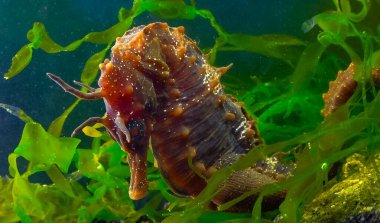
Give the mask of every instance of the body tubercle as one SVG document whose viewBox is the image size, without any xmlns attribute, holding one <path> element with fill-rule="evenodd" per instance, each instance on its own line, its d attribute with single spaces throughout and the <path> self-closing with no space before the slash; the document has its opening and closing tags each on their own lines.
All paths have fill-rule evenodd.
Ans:
<svg viewBox="0 0 380 223">
<path fill-rule="evenodd" d="M 254 122 L 235 99 L 224 94 L 223 88 L 219 82 L 220 76 L 228 70 L 229 66 L 218 68 L 209 64 L 195 42 L 185 35 L 183 27 L 173 28 L 164 23 L 153 23 L 146 26 L 140 26 L 127 31 L 124 36 L 117 38 L 112 50 L 110 59 L 99 65 L 101 76 L 98 83 L 100 88 L 92 89 L 90 93 L 82 93 L 68 85 L 59 78 L 51 74 L 48 75 L 67 91 L 82 99 L 103 99 L 106 107 L 107 118 L 91 118 L 77 128 L 75 132 L 92 122 L 102 122 L 110 134 L 128 154 L 131 171 L 130 195 L 132 199 L 139 199 L 145 196 L 148 186 L 146 175 L 146 162 L 147 150 L 150 144 L 162 174 L 175 193 L 183 195 L 196 196 L 206 185 L 206 179 L 219 169 L 233 163 L 261 142 Z M 238 188 L 224 187 L 227 191 L 222 195 L 217 196 L 215 203 L 222 203 L 248 190 L 256 189 L 266 184 L 275 182 L 276 178 L 257 172 L 253 167 L 241 175 L 260 179 L 247 180 L 241 177 L 232 176 Z M 251 185 L 243 185 L 246 181 Z M 190 159 L 193 165 L 188 165 Z"/>
</svg>

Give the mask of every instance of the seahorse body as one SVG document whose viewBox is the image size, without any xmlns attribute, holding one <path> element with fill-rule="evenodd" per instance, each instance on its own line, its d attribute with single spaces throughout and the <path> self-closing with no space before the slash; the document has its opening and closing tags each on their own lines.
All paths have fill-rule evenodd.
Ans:
<svg viewBox="0 0 380 223">
<path fill-rule="evenodd" d="M 110 106 L 106 113 L 116 114 L 115 109 L 123 117 L 123 113 L 127 113 L 135 106 L 147 111 L 142 117 L 151 121 L 152 127 L 150 132 L 152 139 L 152 147 L 162 173 L 176 193 L 195 196 L 205 187 L 206 181 L 195 172 L 188 164 L 189 155 L 199 173 L 207 177 L 221 167 L 231 164 L 253 147 L 258 141 L 257 131 L 250 120 L 244 115 L 240 106 L 224 95 L 219 79 L 228 68 L 215 68 L 207 63 L 201 52 L 193 41 L 185 37 L 183 27 L 171 28 L 165 23 L 155 23 L 147 26 L 138 27 L 129 31 L 122 37 L 117 39 L 116 43 L 112 50 L 112 60 L 101 67 L 106 67 L 111 65 L 112 69 L 102 69 L 102 75 L 99 81 L 102 91 L 106 92 L 115 79 L 145 79 L 145 82 L 151 82 L 150 89 L 134 87 L 136 105 L 126 106 L 124 104 L 119 107 L 128 108 L 126 112 L 121 112 L 121 108 L 112 105 L 129 100 L 121 99 L 116 99 L 112 91 L 102 94 L 106 101 Z M 128 82 L 118 81 L 120 85 L 109 88 L 121 93 Z M 140 94 L 155 95 L 155 99 L 141 97 L 137 99 Z M 149 104 L 153 99 L 155 105 L 151 108 Z M 129 122 L 131 118 L 123 118 L 124 122 Z M 151 90 L 151 93 L 143 93 Z"/>
<path fill-rule="evenodd" d="M 351 98 L 355 91 L 357 86 L 357 82 L 354 78 L 355 70 L 355 66 L 352 62 L 347 69 L 343 71 L 339 71 L 337 77 L 334 81 L 330 81 L 328 92 L 323 94 L 322 97 L 324 101 L 325 107 L 320 111 L 325 118 L 331 114 L 341 106 L 343 105 Z M 372 68 L 372 79 L 375 85 L 380 86 L 380 68 Z"/>
<path fill-rule="evenodd" d="M 133 28 L 117 39 L 112 49 L 111 60 L 106 59 L 104 63 L 100 64 L 101 76 L 98 83 L 100 88 L 93 92 L 91 97 L 75 91 L 56 76 L 49 76 L 73 95 L 87 99 L 103 98 L 106 106 L 107 115 L 105 119 L 92 119 L 104 124 L 110 134 L 129 154 L 129 161 L 131 168 L 130 196 L 134 199 L 139 199 L 146 195 L 148 184 L 146 177 L 146 156 L 150 138 L 155 158 L 164 177 L 176 194 L 195 196 L 206 186 L 206 179 L 219 169 L 233 163 L 262 141 L 254 123 L 234 98 L 225 95 L 219 80 L 221 75 L 227 71 L 229 67 L 217 68 L 208 64 L 195 42 L 185 36 L 183 27 L 171 28 L 165 23 L 154 23 L 149 25 Z M 261 173 L 252 168 L 243 171 L 239 171 L 232 175 L 222 191 L 213 201 L 217 204 L 223 203 L 245 192 L 276 181 L 276 177 Z"/>
</svg>

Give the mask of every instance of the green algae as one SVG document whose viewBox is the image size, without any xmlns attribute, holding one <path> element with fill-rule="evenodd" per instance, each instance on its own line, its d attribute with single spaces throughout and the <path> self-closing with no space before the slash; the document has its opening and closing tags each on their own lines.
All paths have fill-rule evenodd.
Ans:
<svg viewBox="0 0 380 223">
<path fill-rule="evenodd" d="M 25 126 L 23 134 L 18 146 L 14 151 L 14 154 L 21 156 L 28 160 L 33 160 L 34 163 L 39 165 L 50 166 L 54 164 L 58 166 L 63 173 L 67 173 L 70 164 L 75 152 L 76 147 L 79 143 L 79 139 L 69 138 L 59 138 L 61 139 L 54 138 L 47 134 L 42 127 L 38 124 L 32 122 L 28 122 Z M 32 165 L 31 167 L 32 169 L 36 166 Z"/>
<path fill-rule="evenodd" d="M 173 195 L 156 168 L 151 151 L 148 157 L 149 198 L 142 208 L 137 211 L 128 194 L 129 167 L 125 160 L 125 155 L 106 133 L 94 138 L 91 148 L 79 148 L 77 139 L 60 137 L 65 121 L 81 100 L 75 101 L 61 116 L 54 120 L 47 131 L 19 109 L 6 105 L 1 106 L 26 122 L 22 138 L 19 145 L 9 157 L 10 177 L 0 179 L 0 222 L 90 222 L 95 219 L 110 220 L 124 219 L 128 222 L 134 222 L 144 215 L 154 222 L 259 222 L 270 222 L 271 218 L 261 211 L 261 203 L 264 196 L 284 190 L 288 191 L 286 198 L 276 213 L 281 215 L 279 222 L 300 222 L 305 205 L 327 186 L 329 169 L 336 163 L 356 152 L 362 152 L 370 156 L 379 150 L 380 96 L 375 87 L 369 87 L 371 69 L 380 63 L 380 26 L 365 21 L 367 14 L 376 12 L 380 7 L 379 2 L 359 0 L 360 10 L 352 10 L 350 1 L 333 0 L 336 7 L 335 11 L 322 12 L 303 24 L 305 32 L 316 28 L 320 33 L 311 41 L 306 41 L 290 36 L 279 34 L 251 35 L 240 33 L 228 33 L 217 22 L 211 11 L 197 8 L 195 1 L 169 0 L 135 0 L 131 9 L 121 8 L 118 15 L 119 22 L 104 31 L 90 33 L 66 46 L 62 46 L 50 38 L 43 24 L 36 22 L 27 35 L 29 42 L 13 57 L 11 66 L 4 78 L 9 79 L 20 73 L 31 62 L 33 51 L 40 49 L 48 53 L 54 53 L 76 50 L 83 42 L 104 45 L 103 49 L 88 59 L 81 75 L 81 81 L 89 86 L 98 76 L 98 65 L 104 58 L 115 39 L 129 29 L 134 19 L 146 11 L 164 19 L 185 19 L 192 20 L 198 16 L 207 20 L 218 35 L 210 51 L 209 62 L 217 62 L 217 55 L 227 51 L 245 52 L 264 55 L 282 61 L 292 69 L 292 73 L 279 80 L 275 78 L 267 82 L 258 81 L 247 90 L 236 89 L 241 85 L 248 85 L 237 78 L 235 87 L 226 81 L 227 90 L 238 91 L 238 98 L 244 102 L 247 112 L 258 119 L 258 127 L 266 143 L 251 151 L 236 163 L 215 173 L 204 190 L 195 198 L 180 198 Z M 251 213 L 244 214 L 226 213 L 208 210 L 212 197 L 221 189 L 217 187 L 233 172 L 246 168 L 277 152 L 289 152 L 294 154 L 293 161 L 298 165 L 292 177 L 285 181 L 265 186 L 258 191 L 250 191 L 238 198 L 216 208 L 223 211 L 247 196 L 258 193 L 259 197 Z M 344 69 L 352 61 L 357 66 L 355 78 L 359 83 L 353 98 L 324 121 L 319 112 L 323 106 L 321 96 L 326 91 L 329 80 L 334 80 L 338 69 Z M 46 173 L 52 184 L 32 183 L 28 177 L 40 172 Z M 20 173 L 19 164 L 21 157 L 29 162 L 25 172 Z M 356 38 L 360 44 L 353 46 L 348 39 Z M 334 47 L 341 49 L 345 55 L 335 51 Z M 326 55 L 334 55 L 334 60 L 330 60 Z M 170 202 L 162 206 L 164 200 Z"/>
<path fill-rule="evenodd" d="M 4 207 L 0 214 L 0 222 L 89 222 L 96 218 L 108 220 L 128 218 L 136 220 L 146 213 L 134 211 L 133 204 L 128 195 L 128 183 L 123 179 L 129 175 L 129 167 L 120 162 L 125 155 L 114 142 L 107 147 L 87 149 L 78 149 L 79 140 L 74 138 L 58 138 L 45 131 L 38 123 L 28 122 L 25 126 L 22 138 L 19 145 L 9 157 L 10 172 L 11 178 L 3 178 L 0 190 L 0 199 Z M 29 182 L 29 177 L 38 172 L 46 172 L 53 184 L 42 184 Z M 18 161 L 20 156 L 29 161 L 27 171 L 20 173 Z M 85 177 L 89 179 L 89 183 L 86 187 L 79 184 L 77 180 Z M 73 161 L 77 170 L 67 175 L 69 166 Z"/>
<path fill-rule="evenodd" d="M 348 157 L 344 166 L 344 179 L 340 182 L 334 185 L 326 191 L 321 194 L 305 207 L 305 213 L 302 218 L 302 222 L 311 222 L 315 223 L 322 222 L 340 222 L 356 214 L 378 210 L 380 209 L 380 189 L 379 185 L 380 177 L 379 172 L 380 158 L 379 154 L 375 155 L 373 160 L 358 154 L 351 155 L 353 156 Z"/>
</svg>

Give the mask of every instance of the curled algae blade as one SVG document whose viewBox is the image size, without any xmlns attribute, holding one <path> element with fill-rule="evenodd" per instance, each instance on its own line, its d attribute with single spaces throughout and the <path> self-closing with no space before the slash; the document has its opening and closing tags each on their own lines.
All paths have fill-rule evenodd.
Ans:
<svg viewBox="0 0 380 223">
<path fill-rule="evenodd" d="M 19 73 L 30 63 L 32 56 L 33 51 L 32 49 L 32 45 L 30 44 L 28 44 L 26 45 L 20 49 L 12 59 L 12 64 L 8 71 L 4 76 L 5 79 L 9 79 L 13 77 Z"/>
</svg>

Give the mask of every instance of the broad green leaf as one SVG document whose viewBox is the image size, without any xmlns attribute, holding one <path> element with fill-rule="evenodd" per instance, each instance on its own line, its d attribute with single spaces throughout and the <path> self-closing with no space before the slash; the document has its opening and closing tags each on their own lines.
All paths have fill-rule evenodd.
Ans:
<svg viewBox="0 0 380 223">
<path fill-rule="evenodd" d="M 99 32 L 93 32 L 86 35 L 83 39 L 85 41 L 97 44 L 109 44 L 115 41 L 116 37 L 122 36 L 130 27 L 132 23 L 134 17 L 130 17 L 125 20 L 122 21 L 103 31 Z"/>
<path fill-rule="evenodd" d="M 75 195 L 75 194 L 70 183 L 61 172 L 57 167 L 56 165 L 51 165 L 49 169 L 46 172 L 49 177 L 52 181 L 56 187 L 66 194 L 72 197 L 76 196 Z M 61 157 L 60 157 L 57 159 L 61 159 Z"/>
<path fill-rule="evenodd" d="M 32 46 L 31 44 L 27 44 L 20 49 L 12 59 L 12 63 L 11 66 L 6 74 L 4 75 L 5 79 L 8 79 L 13 77 L 19 73 L 30 63 L 32 57 L 33 49 L 32 51 Z"/>
<path fill-rule="evenodd" d="M 34 49 L 36 49 L 40 48 L 46 52 L 49 53 L 58 53 L 64 51 L 72 51 L 77 49 L 82 43 L 84 41 L 83 38 L 78 40 L 74 41 L 66 46 L 64 47 L 52 40 L 48 34 L 43 23 L 37 22 L 35 22 L 32 29 L 28 31 L 27 35 L 28 39 L 32 44 Z"/>
<path fill-rule="evenodd" d="M 144 1 L 139 1 L 140 3 L 140 7 L 145 10 L 149 11 L 154 14 L 155 14 L 164 19 L 176 19 L 180 18 L 187 19 L 194 19 L 196 16 L 196 8 L 193 6 L 188 5 L 182 0 L 143 0 Z"/>
<path fill-rule="evenodd" d="M 50 53 L 54 53 L 61 52 L 64 48 L 60 45 L 55 42 L 49 37 L 43 24 L 39 22 L 35 22 L 32 29 L 28 31 L 27 36 L 28 40 L 33 44 L 33 48 L 36 49 L 40 48 L 44 50 L 45 52 Z"/>
<path fill-rule="evenodd" d="M 92 150 L 82 149 L 78 149 L 77 151 L 78 155 L 78 159 L 76 163 L 76 165 L 81 174 L 92 179 L 102 180 L 102 179 L 106 178 L 106 173 L 102 164 L 98 161 L 98 156 L 91 151 Z"/>
<path fill-rule="evenodd" d="M 106 48 L 99 52 L 91 56 L 86 62 L 81 75 L 81 82 L 85 84 L 89 85 L 95 80 L 99 70 L 99 65 L 104 59 L 106 53 L 110 47 L 111 45 L 109 44 Z"/>
<path fill-rule="evenodd" d="M 54 120 L 50 125 L 48 131 L 51 134 L 57 137 L 59 137 L 61 134 L 63 126 L 65 121 L 68 116 L 78 104 L 80 100 L 78 98 L 70 107 L 65 110 L 63 114 Z"/>
<path fill-rule="evenodd" d="M 120 166 L 126 166 L 122 164 L 122 160 L 127 154 L 127 153 L 123 151 L 117 143 L 115 143 L 111 145 L 101 149 L 103 154 L 108 153 L 110 154 L 110 156 L 108 160 L 108 165 L 113 167 Z"/>
<path fill-rule="evenodd" d="M 130 177 L 130 169 L 128 165 L 118 165 L 120 166 L 116 166 L 108 168 L 107 172 L 111 175 L 121 179 L 125 179 L 129 177 Z"/>
<path fill-rule="evenodd" d="M 309 84 L 316 70 L 319 61 L 322 54 L 325 50 L 327 46 L 323 45 L 318 42 L 313 42 L 308 45 L 306 49 L 302 52 L 302 54 L 299 59 L 296 67 L 291 77 L 292 89 L 293 92 L 298 92 L 302 89 L 309 86 Z"/>
<path fill-rule="evenodd" d="M 22 156 L 29 161 L 34 165 L 40 164 L 44 164 L 48 166 L 55 164 L 59 167 L 62 172 L 67 173 L 70 164 L 75 152 L 75 150 L 80 141 L 80 140 L 72 138 L 57 138 L 50 134 L 46 132 L 40 124 L 34 123 L 26 123 L 20 142 L 14 152 L 16 154 Z"/>
<path fill-rule="evenodd" d="M 256 36 L 243 34 L 229 34 L 226 38 L 226 45 L 219 48 L 219 50 L 238 51 L 246 51 L 280 59 L 286 62 L 291 65 L 295 63 L 299 57 L 303 47 L 305 46 L 305 43 L 297 38 L 285 35 L 276 34 L 272 34 Z"/>
</svg>

